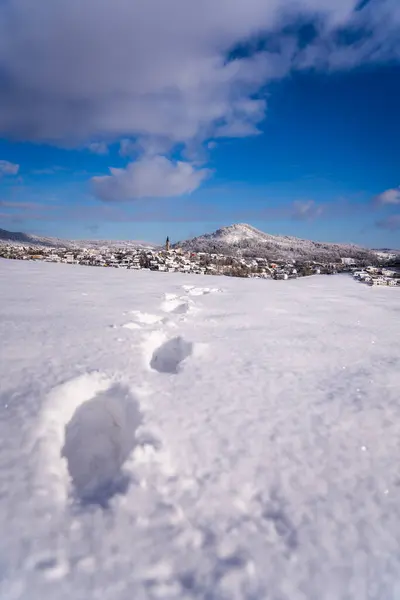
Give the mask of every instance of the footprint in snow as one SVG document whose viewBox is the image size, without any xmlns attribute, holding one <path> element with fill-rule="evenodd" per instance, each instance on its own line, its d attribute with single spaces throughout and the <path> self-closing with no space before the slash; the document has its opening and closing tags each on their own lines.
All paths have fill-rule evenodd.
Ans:
<svg viewBox="0 0 400 600">
<path fill-rule="evenodd" d="M 166 323 L 166 319 L 162 316 L 149 313 L 142 312 L 138 310 L 133 310 L 135 311 L 131 311 L 134 320 L 124 324 L 121 327 L 134 330 L 135 329 L 140 329 L 144 326 Z"/>
<path fill-rule="evenodd" d="M 189 296 L 198 296 L 205 295 L 213 293 L 221 292 L 222 290 L 218 288 L 198 287 L 196 287 L 192 285 L 185 285 L 181 287 L 186 291 Z"/>
<path fill-rule="evenodd" d="M 133 314 L 136 321 L 141 324 L 146 325 L 151 325 L 163 322 L 164 318 L 163 316 L 143 312 L 136 310 L 130 312 Z"/>
<path fill-rule="evenodd" d="M 182 363 L 192 354 L 194 349 L 194 343 L 185 340 L 182 336 L 177 336 L 169 339 L 165 333 L 160 331 L 154 331 L 144 342 L 144 355 L 146 362 L 151 369 L 160 373 L 178 374 L 182 367 Z"/>
<path fill-rule="evenodd" d="M 173 300 L 179 298 L 179 296 L 177 294 L 173 293 L 169 293 L 165 292 L 164 295 L 165 300 Z"/>
<path fill-rule="evenodd" d="M 84 504 L 93 503 L 105 507 L 113 495 L 124 492 L 129 484 L 129 475 L 125 467 L 128 458 L 146 446 L 157 446 L 149 432 L 143 431 L 143 419 L 139 401 L 129 387 L 115 381 L 98 372 L 88 373 L 55 387 L 47 397 L 38 427 L 34 434 L 34 444 L 38 446 L 40 452 L 36 485 L 39 493 L 46 495 L 52 503 L 65 502 L 72 490 L 74 497 Z"/>
<path fill-rule="evenodd" d="M 191 306 L 187 298 L 180 297 L 182 298 L 176 297 L 172 297 L 166 299 L 161 305 L 161 310 L 167 313 L 174 314 L 178 314 L 182 315 L 187 313 L 191 310 Z"/>
<path fill-rule="evenodd" d="M 142 417 L 138 402 L 127 387 L 118 384 L 114 384 L 106 390 L 98 394 L 78 407 L 65 428 L 65 442 L 61 452 L 62 456 L 66 458 L 69 474 L 73 483 L 76 495 L 82 501 L 104 505 L 115 493 L 123 491 L 126 487 L 128 482 L 122 471 L 122 466 L 137 445 L 136 433 L 142 422 Z"/>
</svg>

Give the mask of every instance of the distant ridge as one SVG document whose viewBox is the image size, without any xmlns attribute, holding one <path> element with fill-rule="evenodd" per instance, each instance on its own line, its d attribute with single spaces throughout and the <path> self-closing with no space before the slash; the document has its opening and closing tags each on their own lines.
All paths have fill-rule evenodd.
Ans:
<svg viewBox="0 0 400 600">
<path fill-rule="evenodd" d="M 131 241 L 83 240 L 69 240 L 52 237 L 45 237 L 28 234 L 20 232 L 11 232 L 0 228 L 0 244 L 4 243 L 21 246 L 53 247 L 58 248 L 62 247 L 69 248 L 95 248 L 112 247 L 117 248 L 121 247 L 128 248 L 130 247 L 135 248 L 139 247 L 148 248 L 152 248 L 156 245 L 141 241 Z"/>
<path fill-rule="evenodd" d="M 265 233 L 248 224 L 234 224 L 200 236 L 177 243 L 173 247 L 179 247 L 186 251 L 197 252 L 217 253 L 234 256 L 255 257 L 263 257 L 271 261 L 296 260 L 333 261 L 346 257 L 362 260 L 373 261 L 382 250 L 372 250 L 351 244 L 340 244 L 319 242 L 288 236 L 281 236 Z M 21 232 L 11 232 L 0 228 L 0 244 L 9 244 L 19 246 L 29 246 L 79 249 L 80 248 L 157 248 L 157 245 L 135 240 L 122 241 L 108 240 L 70 240 L 53 237 L 38 236 Z"/>
<path fill-rule="evenodd" d="M 230 255 L 236 255 L 262 257 L 272 260 L 317 260 L 332 261 L 347 257 L 362 260 L 371 260 L 376 259 L 376 254 L 371 250 L 356 245 L 316 242 L 288 236 L 280 236 L 267 234 L 247 224 L 236 224 L 221 228 L 214 232 L 177 243 L 174 247 L 179 247 L 185 250 L 196 252 L 212 252 Z"/>
</svg>

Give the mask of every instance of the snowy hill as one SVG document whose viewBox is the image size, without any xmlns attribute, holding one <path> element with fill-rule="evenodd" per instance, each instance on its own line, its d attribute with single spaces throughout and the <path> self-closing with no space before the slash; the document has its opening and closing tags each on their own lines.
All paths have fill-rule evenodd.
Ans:
<svg viewBox="0 0 400 600">
<path fill-rule="evenodd" d="M 192 239 L 177 243 L 177 247 L 192 251 L 216 252 L 224 254 L 265 257 L 272 260 L 302 259 L 309 260 L 334 260 L 343 257 L 349 257 L 370 260 L 374 259 L 374 253 L 367 249 L 351 244 L 338 244 L 318 242 L 287 236 L 278 236 L 265 233 L 247 224 L 236 224 L 219 229 L 213 233 L 203 235 Z"/>
<path fill-rule="evenodd" d="M 2 229 L 0 229 L 0 244 L 5 243 L 15 245 L 30 245 L 58 247 L 67 245 L 67 241 L 56 238 L 41 237 L 23 233 L 21 232 L 13 232 Z"/>
<path fill-rule="evenodd" d="M 52 237 L 45 237 L 28 234 L 20 232 L 11 232 L 0 228 L 0 244 L 9 244 L 17 246 L 35 246 L 39 247 L 66 248 L 117 248 L 154 247 L 152 244 L 141 241 L 130 240 L 126 241 L 104 240 L 70 240 Z"/>
<path fill-rule="evenodd" d="M 380 258 L 384 260 L 399 259 L 400 257 L 400 250 L 398 249 L 381 248 L 379 249 L 374 249 L 373 252 Z"/>
</svg>

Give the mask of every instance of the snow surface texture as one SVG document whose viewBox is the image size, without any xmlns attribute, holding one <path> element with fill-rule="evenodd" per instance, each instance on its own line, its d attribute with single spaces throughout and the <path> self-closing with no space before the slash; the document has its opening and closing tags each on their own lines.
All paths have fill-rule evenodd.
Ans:
<svg viewBox="0 0 400 600">
<path fill-rule="evenodd" d="M 143 600 L 147 599 L 396 600 L 400 597 L 400 355 L 400 305 L 397 290 L 359 285 L 347 276 L 305 278 L 283 282 L 206 277 L 0 260 L 0 496 L 0 598 L 10 600 Z"/>
</svg>

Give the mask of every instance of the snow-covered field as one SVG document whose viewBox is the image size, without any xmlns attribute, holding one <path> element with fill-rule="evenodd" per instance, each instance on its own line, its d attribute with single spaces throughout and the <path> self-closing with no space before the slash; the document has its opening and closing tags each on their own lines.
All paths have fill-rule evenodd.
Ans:
<svg viewBox="0 0 400 600">
<path fill-rule="evenodd" d="M 0 599 L 38 600 L 247 599 L 258 600 L 397 600 L 400 596 L 400 297 L 396 289 L 361 286 L 346 276 L 308 278 L 282 282 L 164 274 L 0 260 Z"/>
</svg>

